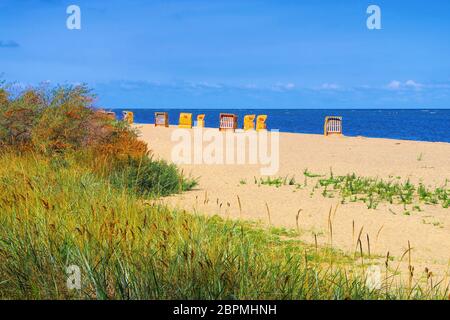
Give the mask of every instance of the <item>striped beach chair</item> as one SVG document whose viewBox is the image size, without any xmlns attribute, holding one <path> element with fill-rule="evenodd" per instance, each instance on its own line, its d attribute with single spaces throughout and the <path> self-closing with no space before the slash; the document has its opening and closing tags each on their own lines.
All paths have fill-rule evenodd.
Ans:
<svg viewBox="0 0 450 320">
<path fill-rule="evenodd" d="M 335 134 L 340 135 L 342 134 L 342 117 L 338 116 L 328 116 L 325 118 L 324 131 L 324 135 L 326 136 Z"/>
<path fill-rule="evenodd" d="M 116 116 L 115 112 L 109 111 L 103 110 L 105 109 L 102 109 L 98 110 L 98 113 L 105 117 L 107 119 L 112 120 L 116 120 Z"/>
<path fill-rule="evenodd" d="M 109 111 L 105 111 L 105 115 L 109 118 L 108 119 L 112 120 L 116 120 L 116 116 L 115 112 Z"/>
<path fill-rule="evenodd" d="M 166 112 L 155 112 L 155 127 L 159 126 L 168 127 L 169 125 L 169 120 L 168 113 Z"/>
<path fill-rule="evenodd" d="M 233 114 L 220 113 L 220 122 L 219 129 L 220 131 L 225 130 L 232 130 L 234 131 L 237 127 L 237 115 Z"/>
</svg>

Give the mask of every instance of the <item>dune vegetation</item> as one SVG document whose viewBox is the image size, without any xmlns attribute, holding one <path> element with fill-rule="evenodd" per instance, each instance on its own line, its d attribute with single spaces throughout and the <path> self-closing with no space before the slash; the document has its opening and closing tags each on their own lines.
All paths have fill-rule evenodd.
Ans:
<svg viewBox="0 0 450 320">
<path fill-rule="evenodd" d="M 415 210 L 420 210 L 420 204 L 433 205 L 439 205 L 446 209 L 450 207 L 450 185 L 447 179 L 440 186 L 430 187 L 422 183 L 416 185 L 407 180 L 402 182 L 399 177 L 384 180 L 376 177 L 362 177 L 355 174 L 339 175 L 334 175 L 332 171 L 327 175 L 314 174 L 305 169 L 303 182 L 297 182 L 295 176 L 274 177 L 258 178 L 254 177 L 254 184 L 273 186 L 278 188 L 282 186 L 293 186 L 297 189 L 307 188 L 308 184 L 313 184 L 311 195 L 318 190 L 324 197 L 333 198 L 341 198 L 341 203 L 350 202 L 362 202 L 366 204 L 368 209 L 376 209 L 379 203 L 402 204 L 406 210 L 408 205 Z"/>
<path fill-rule="evenodd" d="M 83 86 L 49 89 L 29 89 L 13 95 L 6 88 L 0 91 L 0 298 L 7 299 L 448 299 L 449 291 L 441 282 L 434 283 L 431 276 L 420 282 L 404 281 L 396 275 L 397 265 L 388 257 L 368 257 L 364 255 L 347 255 L 333 248 L 308 245 L 295 239 L 295 233 L 267 228 L 244 222 L 177 211 L 160 204 L 158 197 L 186 191 L 196 186 L 197 180 L 186 177 L 173 165 L 152 158 L 147 146 L 137 139 L 137 134 L 128 126 L 91 107 L 94 96 Z M 81 290 L 68 290 L 66 268 L 76 264 L 81 270 Z M 380 286 L 367 284 L 367 269 L 376 262 L 382 266 Z"/>
</svg>

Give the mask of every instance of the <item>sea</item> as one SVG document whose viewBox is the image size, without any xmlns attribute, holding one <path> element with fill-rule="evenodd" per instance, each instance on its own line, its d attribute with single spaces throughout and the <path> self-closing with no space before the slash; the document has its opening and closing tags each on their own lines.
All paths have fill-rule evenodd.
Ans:
<svg viewBox="0 0 450 320">
<path fill-rule="evenodd" d="M 251 114 L 266 114 L 268 117 L 266 122 L 268 129 L 277 129 L 281 132 L 323 134 L 324 120 L 326 116 L 343 116 L 343 133 L 347 136 L 357 136 L 438 142 L 450 142 L 450 109 L 319 109 L 199 109 L 125 109 L 134 112 L 134 119 L 135 123 L 147 124 L 154 123 L 154 112 L 159 111 L 168 112 L 170 124 L 177 125 L 180 112 L 191 112 L 195 121 L 197 114 L 205 114 L 205 121 L 206 127 L 219 127 L 219 113 L 232 113 L 238 115 L 238 126 L 242 128 L 244 115 Z M 123 109 L 113 109 L 117 118 L 121 119 Z"/>
</svg>

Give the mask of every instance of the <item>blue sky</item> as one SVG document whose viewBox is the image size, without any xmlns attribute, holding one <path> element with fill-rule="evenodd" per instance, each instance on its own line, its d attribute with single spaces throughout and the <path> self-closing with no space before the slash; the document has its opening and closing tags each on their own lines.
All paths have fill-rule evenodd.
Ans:
<svg viewBox="0 0 450 320">
<path fill-rule="evenodd" d="M 197 0 L 157 1 L 145 0 L 111 1 L 5 0 L 0 0 L 0 70 L 3 80 L 22 86 L 33 85 L 43 82 L 71 84 L 85 82 L 98 94 L 98 104 L 106 107 L 149 108 L 427 108 L 450 108 L 450 0 L 397 0 L 393 1 L 337 0 L 244 0 Z M 366 9 L 371 4 L 379 5 L 382 13 L 382 30 L 368 30 L 366 26 Z M 67 30 L 66 25 L 66 7 L 76 3 L 81 9 L 82 30 Z"/>
</svg>

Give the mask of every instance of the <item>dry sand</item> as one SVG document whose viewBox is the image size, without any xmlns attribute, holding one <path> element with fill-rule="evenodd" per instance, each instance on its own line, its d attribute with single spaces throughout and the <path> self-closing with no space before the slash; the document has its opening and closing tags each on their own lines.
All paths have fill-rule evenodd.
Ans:
<svg viewBox="0 0 450 320">
<path fill-rule="evenodd" d="M 305 189 L 297 189 L 292 186 L 259 186 L 254 183 L 254 177 L 261 177 L 259 165 L 181 165 L 185 172 L 201 179 L 196 190 L 164 199 L 170 206 L 194 212 L 255 220 L 268 224 L 266 202 L 270 209 L 272 225 L 292 229 L 296 229 L 296 215 L 301 208 L 299 222 L 302 240 L 314 243 L 314 234 L 318 235 L 319 244 L 329 244 L 328 218 L 330 207 L 334 208 L 340 202 L 339 198 L 326 198 L 318 191 L 310 195 L 313 183 Z M 299 183 L 304 181 L 303 171 L 307 168 L 312 173 L 329 174 L 331 167 L 334 174 L 341 175 L 352 173 L 367 177 L 378 177 L 388 180 L 400 177 L 404 180 L 409 179 L 416 184 L 420 181 L 430 186 L 442 186 L 450 176 L 450 144 L 355 137 L 325 137 L 320 135 L 280 133 L 280 168 L 276 176 L 295 175 Z M 362 228 L 363 250 L 367 252 L 367 234 L 370 240 L 372 254 L 385 256 L 388 251 L 398 260 L 411 242 L 413 263 L 418 274 L 427 267 L 438 274 L 448 273 L 450 258 L 450 209 L 445 209 L 440 205 L 420 205 L 422 212 L 413 211 L 409 205 L 410 216 L 404 214 L 404 206 L 382 203 L 375 209 L 368 209 L 364 202 L 351 203 L 340 204 L 332 221 L 333 234 L 333 246 L 349 253 L 354 253 L 358 234 Z M 171 141 L 171 134 L 175 128 L 156 128 L 152 125 L 135 125 L 141 133 L 141 138 L 146 141 L 156 156 L 171 161 L 171 151 L 175 143 Z M 239 209 L 237 195 L 242 202 L 242 213 Z M 240 184 L 244 179 L 247 184 Z"/>
</svg>

